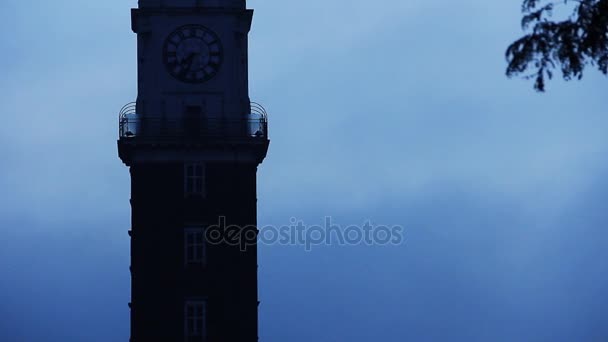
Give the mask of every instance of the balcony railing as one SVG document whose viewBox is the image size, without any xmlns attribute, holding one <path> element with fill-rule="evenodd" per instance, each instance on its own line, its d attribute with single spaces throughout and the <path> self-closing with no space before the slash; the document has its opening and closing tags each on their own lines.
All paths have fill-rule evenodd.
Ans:
<svg viewBox="0 0 608 342">
<path fill-rule="evenodd" d="M 267 114 L 263 107 L 255 103 L 251 104 L 251 114 L 242 119 L 211 119 L 199 117 L 184 118 L 179 120 L 154 117 L 141 117 L 135 113 L 135 103 L 130 103 L 122 108 L 119 117 L 119 139 L 172 140 L 216 140 L 268 139 L 268 133 Z"/>
</svg>

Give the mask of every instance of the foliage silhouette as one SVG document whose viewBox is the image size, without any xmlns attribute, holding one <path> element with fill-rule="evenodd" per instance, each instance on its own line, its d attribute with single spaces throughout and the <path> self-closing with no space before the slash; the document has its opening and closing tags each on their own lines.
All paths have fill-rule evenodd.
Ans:
<svg viewBox="0 0 608 342">
<path fill-rule="evenodd" d="M 527 34 L 514 42 L 507 48 L 506 57 L 508 64 L 506 74 L 510 77 L 521 75 L 527 79 L 534 79 L 534 89 L 541 92 L 545 92 L 545 78 L 552 79 L 554 69 L 560 69 L 565 80 L 582 79 L 584 68 L 589 65 L 597 67 L 605 76 L 608 72 L 608 0 L 563 0 L 559 2 L 551 2 L 544 0 L 524 0 L 522 7 L 523 16 L 521 24 L 523 29 Z M 560 21 L 551 19 L 554 8 L 559 5 L 563 6 L 570 3 L 574 4 L 572 12 L 568 18 Z"/>
</svg>

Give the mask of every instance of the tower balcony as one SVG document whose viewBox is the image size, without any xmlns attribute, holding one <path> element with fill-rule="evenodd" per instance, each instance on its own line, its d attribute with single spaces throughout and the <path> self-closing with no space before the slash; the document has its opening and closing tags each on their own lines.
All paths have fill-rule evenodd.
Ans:
<svg viewBox="0 0 608 342">
<path fill-rule="evenodd" d="M 251 113 L 243 119 L 219 119 L 196 117 L 177 119 L 168 119 L 164 117 L 141 117 L 135 111 L 135 103 L 129 103 L 122 108 L 119 115 L 119 139 L 152 140 L 158 141 L 163 140 L 172 140 L 189 141 L 219 139 L 224 140 L 235 140 L 268 139 L 268 127 L 267 114 L 264 108 L 256 103 L 251 103 Z"/>
<path fill-rule="evenodd" d="M 250 113 L 242 119 L 206 118 L 199 115 L 186 116 L 180 119 L 169 119 L 165 117 L 150 117 L 138 115 L 135 103 L 129 103 L 122 108 L 119 114 L 119 134 L 118 145 L 120 158 L 128 165 L 138 151 L 145 151 L 148 155 L 154 152 L 161 153 L 170 158 L 170 153 L 177 155 L 183 155 L 184 150 L 191 150 L 212 152 L 225 151 L 231 149 L 229 153 L 253 151 L 260 163 L 265 157 L 269 142 L 268 137 L 268 116 L 266 110 L 259 104 L 252 102 Z"/>
</svg>

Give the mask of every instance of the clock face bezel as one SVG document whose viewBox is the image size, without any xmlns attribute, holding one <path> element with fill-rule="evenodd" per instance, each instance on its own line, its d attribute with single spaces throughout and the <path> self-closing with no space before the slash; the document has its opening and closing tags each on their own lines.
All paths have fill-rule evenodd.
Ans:
<svg viewBox="0 0 608 342">
<path fill-rule="evenodd" d="M 174 78 L 182 82 L 194 84 L 198 84 L 206 82 L 215 77 L 221 68 L 223 61 L 223 47 L 219 36 L 213 31 L 202 25 L 197 25 L 192 24 L 179 27 L 170 33 L 163 44 L 163 63 L 168 73 Z M 206 60 L 205 64 L 195 71 L 191 71 L 192 63 L 190 59 L 190 67 L 184 72 L 184 67 L 180 63 L 178 54 L 181 46 L 186 40 L 194 41 L 199 40 L 200 44 L 204 44 L 204 49 L 208 56 L 199 54 L 199 63 L 201 58 Z M 190 58 L 195 58 L 194 54 L 190 54 Z M 198 76 L 202 71 L 203 77 Z M 188 76 L 194 74 L 193 78 Z"/>
</svg>

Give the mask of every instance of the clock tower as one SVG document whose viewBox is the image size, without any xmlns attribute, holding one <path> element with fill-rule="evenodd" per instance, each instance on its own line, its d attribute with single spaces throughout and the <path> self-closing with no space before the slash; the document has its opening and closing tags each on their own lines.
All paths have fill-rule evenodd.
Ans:
<svg viewBox="0 0 608 342">
<path fill-rule="evenodd" d="M 256 175 L 258 166 L 265 158 L 269 143 L 266 111 L 261 106 L 250 101 L 248 91 L 248 34 L 251 26 L 253 11 L 246 8 L 245 0 L 139 0 L 139 7 L 132 10 L 132 29 L 137 35 L 138 94 L 136 102 L 124 106 L 119 115 L 118 155 L 130 169 L 132 218 L 129 233 L 131 240 L 131 342 L 229 342 L 253 342 L 258 340 L 257 239 Z"/>
</svg>

